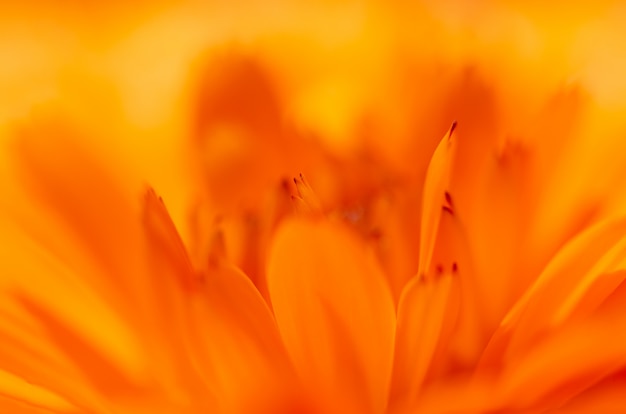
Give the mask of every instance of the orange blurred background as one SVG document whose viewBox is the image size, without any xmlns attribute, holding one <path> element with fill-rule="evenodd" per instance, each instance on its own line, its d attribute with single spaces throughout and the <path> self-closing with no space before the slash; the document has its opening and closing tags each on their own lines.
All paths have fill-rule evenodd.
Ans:
<svg viewBox="0 0 626 414">
<path fill-rule="evenodd" d="M 0 127 L 3 138 L 11 135 L 14 124 L 53 110 L 89 132 L 90 144 L 103 154 L 115 153 L 124 177 L 150 181 L 164 196 L 174 217 L 182 220 L 187 212 L 193 175 L 187 164 L 200 87 L 219 55 L 242 54 L 262 67 L 277 95 L 278 115 L 302 135 L 314 136 L 339 154 L 349 153 L 368 139 L 379 155 L 400 169 L 411 169 L 418 140 L 425 160 L 452 118 L 471 124 L 480 116 L 492 118 L 488 126 L 511 135 L 528 135 L 528 122 L 555 92 L 573 87 L 592 98 L 595 104 L 618 112 L 626 103 L 626 60 L 620 50 L 625 37 L 626 8 L 618 1 L 597 1 L 587 5 L 547 6 L 543 2 L 449 1 L 393 2 L 169 1 L 123 3 L 26 1 L 4 4 L 0 24 Z M 480 113 L 466 115 L 457 109 L 472 106 L 471 100 L 491 100 Z"/>
</svg>

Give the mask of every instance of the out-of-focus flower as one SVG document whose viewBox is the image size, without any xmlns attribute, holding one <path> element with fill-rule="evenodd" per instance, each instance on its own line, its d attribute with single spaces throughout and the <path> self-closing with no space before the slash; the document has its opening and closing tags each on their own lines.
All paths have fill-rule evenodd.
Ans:
<svg viewBox="0 0 626 414">
<path fill-rule="evenodd" d="M 621 56 L 623 7 L 613 2 L 555 10 L 529 3 L 426 1 L 410 5 L 346 2 L 321 6 L 247 1 L 237 5 L 157 2 L 99 5 L 14 4 L 0 19 L 0 95 L 2 260 L 0 306 L 0 413 L 366 413 L 623 412 L 626 359 L 625 285 L 626 173 L 623 161 L 626 103 Z"/>
</svg>

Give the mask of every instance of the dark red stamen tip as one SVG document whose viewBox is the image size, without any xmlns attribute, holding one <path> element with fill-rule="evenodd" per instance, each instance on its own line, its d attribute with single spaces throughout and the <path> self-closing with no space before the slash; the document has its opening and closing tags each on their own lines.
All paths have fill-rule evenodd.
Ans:
<svg viewBox="0 0 626 414">
<path fill-rule="evenodd" d="M 457 122 L 458 121 L 454 120 L 450 128 L 448 139 L 450 139 L 455 130 L 457 126 Z"/>
<path fill-rule="evenodd" d="M 443 269 L 444 270 L 442 265 L 440 264 L 439 263 L 436 267 L 436 273 L 437 275 L 441 275 L 443 273 Z"/>
<path fill-rule="evenodd" d="M 450 214 L 450 215 L 454 215 L 454 211 L 449 206 L 445 205 L 442 206 L 443 211 L 444 211 Z"/>
<path fill-rule="evenodd" d="M 453 205 L 452 197 L 448 191 L 446 191 L 444 195 L 445 195 L 446 202 L 448 203 L 451 208 Z"/>
<path fill-rule="evenodd" d="M 458 271 L 458 266 L 456 262 L 453 262 L 452 267 L 452 271 L 453 273 L 457 273 Z"/>
</svg>

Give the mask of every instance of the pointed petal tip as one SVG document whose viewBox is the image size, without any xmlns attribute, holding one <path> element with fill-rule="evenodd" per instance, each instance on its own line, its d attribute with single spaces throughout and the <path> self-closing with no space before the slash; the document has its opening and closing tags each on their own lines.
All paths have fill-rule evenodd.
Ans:
<svg viewBox="0 0 626 414">
<path fill-rule="evenodd" d="M 450 140 L 457 127 L 457 122 L 458 121 L 454 120 L 451 125 L 449 130 L 448 139 Z"/>
</svg>

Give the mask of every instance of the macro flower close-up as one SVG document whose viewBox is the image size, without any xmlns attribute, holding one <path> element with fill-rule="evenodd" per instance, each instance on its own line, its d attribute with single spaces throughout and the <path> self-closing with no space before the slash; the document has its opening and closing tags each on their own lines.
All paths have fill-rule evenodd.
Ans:
<svg viewBox="0 0 626 414">
<path fill-rule="evenodd" d="M 626 413 L 626 53 L 626 8 L 620 1 L 575 2 L 566 6 L 530 1 L 459 0 L 298 2 L 267 1 L 43 2 L 28 0 L 5 6 L 0 16 L 0 243 L 0 413 L 14 414 L 351 414 Z"/>
</svg>

